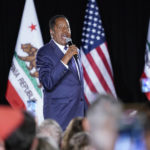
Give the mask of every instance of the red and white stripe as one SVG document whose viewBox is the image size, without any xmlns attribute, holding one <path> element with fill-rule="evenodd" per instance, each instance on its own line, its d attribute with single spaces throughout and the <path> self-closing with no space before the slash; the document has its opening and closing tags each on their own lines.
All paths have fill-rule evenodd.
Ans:
<svg viewBox="0 0 150 150">
<path fill-rule="evenodd" d="M 101 44 L 101 45 L 94 49 L 89 53 L 85 55 L 83 51 L 81 51 L 81 55 L 83 68 L 84 78 L 84 92 L 86 99 L 89 102 L 87 103 L 92 103 L 96 98 L 99 94 L 104 94 L 108 93 L 116 97 L 116 94 L 113 81 L 112 69 L 108 51 L 106 43 Z"/>
</svg>

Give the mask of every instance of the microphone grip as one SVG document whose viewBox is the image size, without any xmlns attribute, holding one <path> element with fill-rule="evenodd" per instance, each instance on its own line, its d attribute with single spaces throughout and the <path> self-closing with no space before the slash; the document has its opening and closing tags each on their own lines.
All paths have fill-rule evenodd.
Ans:
<svg viewBox="0 0 150 150">
<path fill-rule="evenodd" d="M 72 41 L 70 41 L 67 43 L 69 46 L 73 45 Z M 77 53 L 76 55 L 75 53 L 74 57 L 77 62 L 78 57 Z"/>
<path fill-rule="evenodd" d="M 74 57 L 77 62 L 78 57 L 77 53 L 76 55 L 75 53 Z"/>
</svg>

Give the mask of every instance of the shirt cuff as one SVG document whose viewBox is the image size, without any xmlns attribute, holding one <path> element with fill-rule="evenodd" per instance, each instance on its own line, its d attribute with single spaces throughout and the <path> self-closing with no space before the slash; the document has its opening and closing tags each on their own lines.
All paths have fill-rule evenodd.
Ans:
<svg viewBox="0 0 150 150">
<path fill-rule="evenodd" d="M 68 65 L 64 64 L 62 60 L 61 59 L 61 63 L 68 69 L 69 68 Z"/>
</svg>

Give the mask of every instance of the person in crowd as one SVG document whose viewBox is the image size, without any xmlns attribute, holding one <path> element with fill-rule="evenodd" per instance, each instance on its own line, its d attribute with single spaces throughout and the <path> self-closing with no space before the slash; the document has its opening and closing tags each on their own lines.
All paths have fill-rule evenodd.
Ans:
<svg viewBox="0 0 150 150">
<path fill-rule="evenodd" d="M 119 121 L 122 114 L 122 111 L 120 101 L 115 98 L 109 95 L 100 95 L 96 101 L 91 104 L 87 112 L 87 120 L 84 120 L 83 126 L 84 124 L 84 129 L 86 130 L 88 129 L 91 136 L 93 147 L 94 145 L 95 149 L 104 150 L 114 150 L 114 148 L 118 134 L 119 126 Z"/>
<path fill-rule="evenodd" d="M 88 132 L 82 132 L 84 131 L 80 132 L 79 132 L 73 135 L 69 141 L 68 146 L 66 149 L 67 150 L 94 150 L 91 144 L 91 141 L 90 136 Z"/>
<path fill-rule="evenodd" d="M 53 147 L 53 142 L 52 144 L 50 140 L 49 142 L 49 138 L 45 137 L 38 137 L 38 145 L 36 150 L 59 150 L 59 148 L 54 146 Z"/>
<path fill-rule="evenodd" d="M 62 135 L 63 132 L 61 127 L 60 126 L 55 120 L 49 119 L 45 119 L 37 128 L 37 136 L 40 137 L 47 137 L 51 142 L 54 147 L 58 148 L 60 146 Z"/>
<path fill-rule="evenodd" d="M 119 128 L 118 137 L 115 146 L 114 150 L 131 150 L 129 149 L 136 150 L 146 150 L 145 147 L 146 149 L 144 138 L 144 125 L 146 118 L 146 114 L 137 109 L 137 106 L 134 106 L 134 108 L 129 106 L 128 108 L 124 107 L 123 112 L 121 118 L 119 122 Z"/>
<path fill-rule="evenodd" d="M 84 118 L 82 117 L 75 117 L 77 118 L 73 118 L 68 125 L 64 133 L 64 135 L 62 139 L 62 143 L 61 146 L 62 150 L 66 150 L 68 146 L 70 138 L 75 134 L 84 130 L 83 129 L 82 123 Z"/>
<path fill-rule="evenodd" d="M 71 37 L 71 32 L 69 22 L 67 18 L 63 15 L 56 15 L 50 19 L 49 24 L 51 39 L 50 41 L 38 50 L 36 58 L 36 66 L 39 73 L 39 79 L 43 86 L 44 90 L 43 92 L 44 96 L 44 108 L 43 110 L 45 119 L 50 118 L 55 120 L 59 123 L 64 131 L 71 119 L 79 116 L 84 117 L 87 107 L 87 105 L 84 97 L 83 84 L 83 72 L 81 63 L 80 52 L 76 46 L 76 45 L 72 44 Z"/>
<path fill-rule="evenodd" d="M 0 138 L 4 145 L 5 150 L 32 150 L 36 149 L 37 143 L 36 136 L 35 138 L 36 132 L 36 124 L 34 118 L 28 113 L 24 111 L 19 110 L 15 110 L 8 106 L 0 106 L 0 121 L 1 119 L 0 126 Z"/>
</svg>

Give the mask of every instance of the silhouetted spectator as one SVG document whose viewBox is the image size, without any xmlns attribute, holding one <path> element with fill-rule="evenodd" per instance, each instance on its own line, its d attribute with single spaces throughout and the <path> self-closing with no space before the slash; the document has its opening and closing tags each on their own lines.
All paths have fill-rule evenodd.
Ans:
<svg viewBox="0 0 150 150">
<path fill-rule="evenodd" d="M 62 131 L 63 133 L 62 129 L 58 123 L 54 120 L 50 119 L 47 119 L 43 121 L 37 128 L 37 136 L 40 137 L 48 137 L 50 142 L 54 147 L 58 148 L 60 146 L 62 135 Z"/>
<path fill-rule="evenodd" d="M 74 134 L 69 141 L 68 146 L 66 149 L 67 150 L 93 150 L 93 147 L 91 145 L 90 136 L 88 132 L 79 132 L 75 134 Z"/>
<path fill-rule="evenodd" d="M 8 150 L 32 150 L 30 149 L 37 147 L 34 144 L 36 129 L 36 124 L 34 119 L 31 115 L 26 112 L 23 112 L 19 110 L 15 110 L 7 106 L 0 106 L 0 138 L 5 144 L 5 149 Z"/>
<path fill-rule="evenodd" d="M 38 145 L 36 150 L 59 150 L 59 148 L 54 147 L 49 141 L 49 139 L 45 137 L 42 137 L 38 138 Z"/>
<path fill-rule="evenodd" d="M 118 100 L 113 97 L 109 95 L 100 95 L 98 99 L 92 104 L 90 106 L 87 112 L 87 123 L 89 124 L 88 126 L 87 124 L 85 129 L 89 126 L 89 131 L 92 139 L 92 143 L 95 147 L 96 149 L 103 150 L 114 150 L 114 146 L 116 141 L 118 131 L 119 121 L 119 120 L 121 116 L 121 105 Z"/>
<path fill-rule="evenodd" d="M 61 148 L 64 150 L 66 150 L 67 146 L 68 148 L 68 143 L 71 137 L 75 134 L 79 132 L 83 131 L 83 129 L 82 122 L 84 118 L 80 117 L 79 117 L 72 119 L 67 127 L 65 133 L 64 131 L 64 135 L 62 139 L 62 143 Z"/>
</svg>

